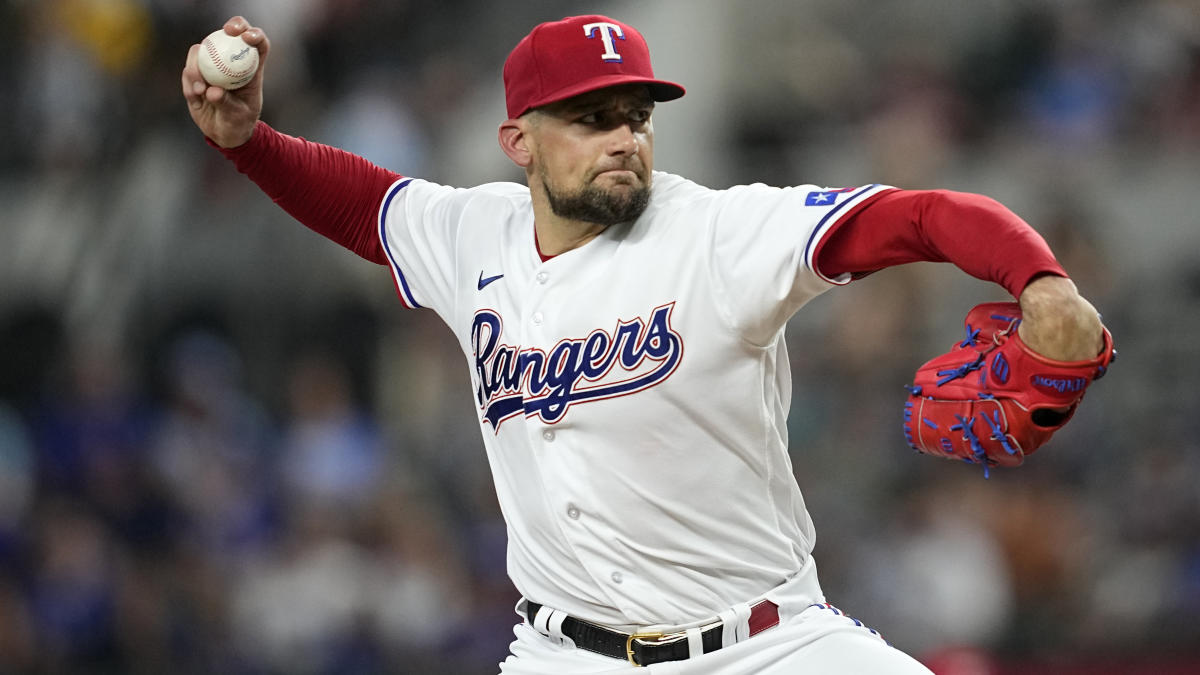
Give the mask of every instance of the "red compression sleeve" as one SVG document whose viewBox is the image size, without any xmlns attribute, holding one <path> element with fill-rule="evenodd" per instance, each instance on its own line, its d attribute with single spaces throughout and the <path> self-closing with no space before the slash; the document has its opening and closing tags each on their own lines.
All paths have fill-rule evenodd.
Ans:
<svg viewBox="0 0 1200 675">
<path fill-rule="evenodd" d="M 372 262 L 388 264 L 376 227 L 379 204 L 388 187 L 401 177 L 358 156 L 339 149 L 283 134 L 259 120 L 250 140 L 235 148 L 218 150 L 233 162 L 238 171 L 248 176 L 276 203 L 304 225 Z"/>
<path fill-rule="evenodd" d="M 1000 284 L 1016 298 L 1030 281 L 1044 274 L 1067 276 L 1042 237 L 1022 219 L 995 200 L 981 195 L 943 190 L 920 191 L 894 190 L 884 193 L 861 207 L 840 223 L 819 245 L 814 257 L 821 272 L 830 279 L 848 273 L 857 277 L 888 267 L 916 261 L 951 262 L 972 276 Z"/>
</svg>

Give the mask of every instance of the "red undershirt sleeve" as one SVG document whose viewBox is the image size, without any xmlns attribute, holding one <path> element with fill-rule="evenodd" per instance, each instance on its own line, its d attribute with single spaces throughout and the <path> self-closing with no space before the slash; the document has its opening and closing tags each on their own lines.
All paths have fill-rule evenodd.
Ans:
<svg viewBox="0 0 1200 675">
<path fill-rule="evenodd" d="M 403 176 L 377 166 L 363 158 L 339 149 L 283 134 L 259 120 L 250 140 L 238 147 L 218 150 L 233 162 L 238 171 L 249 177 L 278 205 L 307 227 L 347 248 L 365 259 L 382 265 L 388 263 L 376 226 L 379 205 L 388 187 Z"/>
<path fill-rule="evenodd" d="M 814 259 L 822 274 L 830 279 L 847 274 L 857 278 L 884 268 L 916 261 L 950 262 L 976 278 L 998 283 L 1016 298 L 1030 281 L 1045 274 L 1067 276 L 1042 237 L 1022 219 L 995 200 L 981 195 L 943 190 L 893 190 L 881 194 L 841 221 L 819 244 Z"/>
</svg>

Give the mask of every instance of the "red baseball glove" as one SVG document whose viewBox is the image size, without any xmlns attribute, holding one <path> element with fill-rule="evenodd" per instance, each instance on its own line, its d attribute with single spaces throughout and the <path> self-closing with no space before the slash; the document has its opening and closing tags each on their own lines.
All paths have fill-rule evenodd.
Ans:
<svg viewBox="0 0 1200 675">
<path fill-rule="evenodd" d="M 965 318 L 966 336 L 947 353 L 930 360 L 917 370 L 904 411 L 904 433 L 909 445 L 920 452 L 973 463 L 989 466 L 1018 466 L 1071 418 L 1090 383 L 1103 375 L 1115 355 L 1111 335 L 1104 329 L 1104 348 L 1095 359 L 1070 362 L 1052 360 L 1035 353 L 1024 344 L 1016 331 L 1021 319 L 1020 305 L 1011 303 L 984 303 L 973 308 Z"/>
</svg>

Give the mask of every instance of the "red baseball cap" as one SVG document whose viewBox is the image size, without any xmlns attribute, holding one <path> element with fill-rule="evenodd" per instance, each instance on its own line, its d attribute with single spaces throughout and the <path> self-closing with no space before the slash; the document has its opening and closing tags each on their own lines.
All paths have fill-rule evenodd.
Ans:
<svg viewBox="0 0 1200 675">
<path fill-rule="evenodd" d="M 685 88 L 675 83 L 654 78 L 648 47 L 642 35 L 631 26 L 601 15 L 565 17 L 559 21 L 539 24 L 517 44 L 506 60 L 503 71 L 508 118 L 516 118 L 531 109 L 601 88 L 630 83 L 647 84 L 654 101 L 667 101 L 684 96 Z"/>
</svg>

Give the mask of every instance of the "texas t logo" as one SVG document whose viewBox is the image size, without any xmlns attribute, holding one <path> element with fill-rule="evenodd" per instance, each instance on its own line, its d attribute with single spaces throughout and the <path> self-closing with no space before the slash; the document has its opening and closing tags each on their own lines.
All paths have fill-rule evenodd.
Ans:
<svg viewBox="0 0 1200 675">
<path fill-rule="evenodd" d="M 610 22 L 596 22 L 583 25 L 586 38 L 593 39 L 598 32 L 605 47 L 602 59 L 609 62 L 620 63 L 622 59 L 621 55 L 615 50 L 614 37 L 625 40 L 622 28 L 618 25 Z"/>
</svg>

